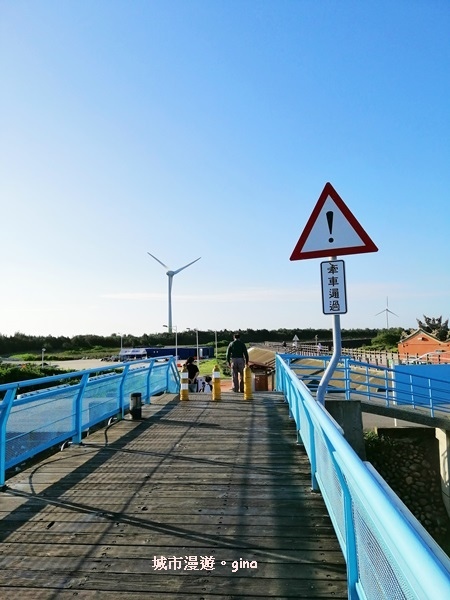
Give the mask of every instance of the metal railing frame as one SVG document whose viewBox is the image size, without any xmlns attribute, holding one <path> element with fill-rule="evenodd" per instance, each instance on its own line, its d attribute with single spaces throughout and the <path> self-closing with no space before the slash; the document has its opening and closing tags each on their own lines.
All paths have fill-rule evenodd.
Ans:
<svg viewBox="0 0 450 600">
<path fill-rule="evenodd" d="M 353 397 L 358 397 L 362 400 L 381 403 L 385 406 L 406 406 L 428 412 L 430 417 L 435 417 L 437 413 L 444 415 L 450 415 L 450 382 L 409 372 L 406 365 L 399 365 L 393 368 L 357 361 L 342 355 L 328 386 L 328 393 L 342 392 L 347 400 Z M 280 354 L 300 379 L 307 381 L 312 378 L 309 373 L 311 366 L 302 365 L 302 359 L 318 361 L 321 365 L 321 370 L 325 370 L 330 361 L 330 356 L 315 357 L 300 355 Z M 314 392 L 313 388 L 307 384 L 310 390 Z M 315 379 L 321 378 L 316 375 Z"/>
<path fill-rule="evenodd" d="M 180 386 L 180 379 L 174 356 L 167 356 L 129 362 L 75 372 L 65 373 L 52 376 L 0 385 L 0 394 L 3 398 L 0 402 L 0 487 L 5 485 L 6 471 L 48 449 L 68 441 L 79 445 L 85 432 L 95 425 L 112 417 L 123 418 L 131 400 L 126 397 L 126 385 L 138 376 L 145 376 L 143 402 L 149 404 L 151 395 L 168 391 L 178 394 Z M 8 424 L 14 411 L 25 407 L 36 408 L 41 401 L 51 402 L 64 402 L 66 406 L 63 419 L 72 419 L 72 426 L 62 433 L 48 436 L 49 440 L 39 441 L 8 459 L 7 454 L 8 434 Z M 108 383 L 113 384 L 112 388 L 117 385 L 117 394 L 102 406 L 101 402 L 97 403 L 97 412 L 94 417 L 84 418 L 87 409 L 83 402 L 88 391 L 95 394 L 95 388 L 102 389 Z M 48 385 L 46 388 L 27 392 L 30 387 Z M 34 432 L 31 427 L 28 431 L 22 431 L 21 435 L 29 435 Z M 51 405 L 48 409 L 50 426 L 51 415 Z M 37 429 L 42 428 L 42 424 Z"/>
<path fill-rule="evenodd" d="M 342 432 L 324 408 L 316 402 L 306 386 L 290 367 L 292 355 L 276 355 L 276 389 L 284 394 L 291 415 L 295 421 L 298 439 L 302 442 L 311 463 L 311 486 L 321 491 L 347 564 L 348 586 L 348 598 L 353 599 L 392 598 L 425 599 L 450 598 L 450 560 L 421 525 L 369 464 L 362 462 L 344 438 Z M 374 545 L 378 551 L 375 561 L 370 560 L 374 552 Z M 382 570 L 381 565 L 386 565 L 386 574 Z M 368 549 L 367 540 L 371 543 Z"/>
</svg>

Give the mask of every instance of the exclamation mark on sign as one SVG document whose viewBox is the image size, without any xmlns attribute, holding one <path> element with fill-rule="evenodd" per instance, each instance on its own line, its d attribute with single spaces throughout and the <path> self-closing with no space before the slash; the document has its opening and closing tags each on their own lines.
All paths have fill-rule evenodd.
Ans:
<svg viewBox="0 0 450 600">
<path fill-rule="evenodd" d="M 333 211 L 327 211 L 326 214 L 327 221 L 330 234 L 329 242 L 332 243 L 334 240 L 333 236 L 332 238 L 333 220 Z"/>
</svg>

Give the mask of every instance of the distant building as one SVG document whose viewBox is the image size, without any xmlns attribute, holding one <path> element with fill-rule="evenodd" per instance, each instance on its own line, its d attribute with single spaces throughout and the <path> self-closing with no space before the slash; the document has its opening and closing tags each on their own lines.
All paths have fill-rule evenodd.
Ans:
<svg viewBox="0 0 450 600">
<path fill-rule="evenodd" d="M 120 351 L 119 360 L 122 362 L 133 360 L 140 360 L 150 358 L 155 358 L 163 356 L 175 356 L 176 351 L 179 359 L 185 360 L 190 356 L 196 356 L 197 351 L 197 347 L 178 347 L 176 350 L 175 347 L 154 347 L 152 348 L 125 348 Z M 199 347 L 200 359 L 213 358 L 214 356 L 214 349 L 211 345 L 206 347 Z"/>
<path fill-rule="evenodd" d="M 419 357 L 429 353 L 441 353 L 443 359 L 448 363 L 450 359 L 450 340 L 441 341 L 433 335 L 420 329 L 418 329 L 401 340 L 398 344 L 398 350 L 399 358 L 407 356 L 412 357 Z"/>
<path fill-rule="evenodd" d="M 133 360 L 141 360 L 147 358 L 147 353 L 145 349 L 141 348 L 126 348 L 120 350 L 119 357 L 119 362 L 125 362 Z"/>
</svg>

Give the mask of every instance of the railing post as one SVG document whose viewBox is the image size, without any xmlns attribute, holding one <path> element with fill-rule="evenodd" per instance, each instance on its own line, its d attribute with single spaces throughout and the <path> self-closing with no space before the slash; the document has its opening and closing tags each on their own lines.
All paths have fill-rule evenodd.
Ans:
<svg viewBox="0 0 450 600">
<path fill-rule="evenodd" d="M 72 442 L 76 444 L 80 444 L 82 439 L 82 408 L 84 392 L 89 378 L 89 373 L 84 373 L 81 380 L 80 384 L 80 388 L 78 393 L 75 399 L 75 405 L 74 416 L 75 420 L 74 427 L 75 435 L 72 439 Z"/>
<path fill-rule="evenodd" d="M 384 374 L 384 380 L 385 392 L 386 406 L 390 405 L 389 404 L 389 375 L 390 369 L 386 369 L 385 373 Z"/>
<path fill-rule="evenodd" d="M 350 360 L 348 357 L 344 357 L 344 370 L 345 392 L 345 396 L 346 400 L 350 400 L 351 394 L 351 375 L 350 366 L 349 364 Z"/>
<path fill-rule="evenodd" d="M 167 362 L 166 375 L 166 390 L 168 390 L 169 386 L 169 380 L 170 370 L 171 360 L 170 358 L 168 364 Z"/>
<path fill-rule="evenodd" d="M 146 404 L 150 404 L 151 390 L 150 381 L 151 375 L 154 365 L 154 359 L 149 363 L 148 374 L 147 372 L 146 391 L 146 396 L 144 399 L 144 403 Z M 168 387 L 168 378 L 167 380 L 166 387 Z"/>
<path fill-rule="evenodd" d="M 168 373 L 170 374 L 170 369 L 172 369 L 174 377 L 176 384 L 176 393 L 179 393 L 180 389 L 180 373 L 179 373 L 176 360 L 172 361 L 171 359 L 170 366 Z M 170 387 L 170 381 L 168 381 L 167 384 L 167 391 L 171 392 Z"/>
<path fill-rule="evenodd" d="M 432 394 L 432 383 L 430 378 L 427 379 L 428 385 L 429 397 L 430 407 L 430 411 L 431 417 L 435 418 L 434 417 L 434 408 Z"/>
<path fill-rule="evenodd" d="M 6 426 L 17 388 L 12 389 L 8 389 L 2 402 L 2 409 L 0 412 L 0 487 L 5 486 L 6 468 Z"/>
<path fill-rule="evenodd" d="M 124 406 L 125 405 L 124 388 L 125 382 L 128 371 L 130 368 L 130 364 L 126 364 L 123 369 L 121 383 L 120 381 L 119 392 L 119 409 L 122 419 L 124 416 L 125 411 Z"/>
<path fill-rule="evenodd" d="M 319 490 L 319 487 L 316 474 L 317 467 L 316 454 L 316 449 L 314 431 L 314 425 L 310 416 L 307 411 L 305 414 L 308 423 L 309 433 L 309 455 L 311 466 L 311 487 L 313 491 Z"/>
<path fill-rule="evenodd" d="M 412 405 L 415 409 L 415 397 L 414 390 L 413 379 L 412 375 L 409 375 L 410 388 L 411 398 L 411 407 Z"/>
<path fill-rule="evenodd" d="M 303 445 L 303 441 L 301 435 L 301 421 L 300 406 L 300 402 L 298 398 L 298 393 L 296 396 L 295 411 L 294 418 L 296 426 L 297 439 L 297 443 Z"/>
<path fill-rule="evenodd" d="M 292 406 L 292 402 L 291 398 L 295 392 L 293 389 L 292 381 L 288 381 L 289 392 L 286 397 L 286 401 L 288 405 L 289 418 L 292 419 L 293 417 Z"/>
</svg>

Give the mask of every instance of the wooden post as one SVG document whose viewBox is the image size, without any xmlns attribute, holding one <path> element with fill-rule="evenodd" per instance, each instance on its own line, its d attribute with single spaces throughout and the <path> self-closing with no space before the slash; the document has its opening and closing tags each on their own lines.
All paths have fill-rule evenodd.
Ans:
<svg viewBox="0 0 450 600">
<path fill-rule="evenodd" d="M 187 367 L 184 364 L 181 373 L 181 379 L 180 396 L 180 400 L 185 401 L 189 400 L 189 383 Z"/>
<path fill-rule="evenodd" d="M 253 399 L 252 390 L 252 375 L 251 370 L 249 366 L 245 366 L 244 371 L 244 400 L 249 400 Z"/>
<path fill-rule="evenodd" d="M 218 365 L 216 364 L 213 369 L 212 376 L 213 381 L 212 384 L 212 400 L 217 401 L 221 399 L 221 391 L 220 374 L 220 370 Z"/>
</svg>

